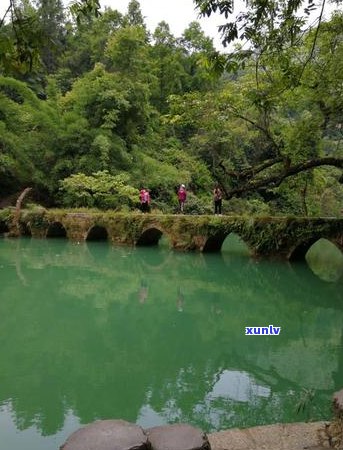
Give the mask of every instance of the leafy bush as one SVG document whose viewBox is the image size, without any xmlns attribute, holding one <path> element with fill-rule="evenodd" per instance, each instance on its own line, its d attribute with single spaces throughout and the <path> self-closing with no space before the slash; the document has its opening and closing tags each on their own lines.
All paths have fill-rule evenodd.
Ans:
<svg viewBox="0 0 343 450">
<path fill-rule="evenodd" d="M 0 209 L 0 221 L 2 221 L 8 223 L 10 220 L 12 216 L 12 210 L 10 208 L 6 208 L 4 209 Z"/>
<path fill-rule="evenodd" d="M 228 201 L 223 201 L 223 209 L 225 213 L 239 215 L 261 215 L 270 214 L 270 209 L 269 205 L 265 203 L 261 200 L 256 198 L 247 200 L 248 199 L 233 198 Z"/>
<path fill-rule="evenodd" d="M 97 207 L 101 209 L 120 209 L 121 206 L 132 206 L 137 202 L 138 194 L 137 190 L 129 184 L 129 175 L 124 173 L 113 176 L 107 170 L 96 172 L 89 176 L 82 173 L 74 174 L 60 182 L 61 186 L 60 190 L 62 193 L 62 201 L 65 206 L 74 207 Z"/>
<path fill-rule="evenodd" d="M 206 199 L 201 199 L 192 192 L 188 192 L 187 197 L 187 199 L 185 205 L 185 212 L 186 214 L 197 215 L 208 214 L 212 214 L 213 210 L 213 209 L 212 205 L 210 201 Z"/>
</svg>

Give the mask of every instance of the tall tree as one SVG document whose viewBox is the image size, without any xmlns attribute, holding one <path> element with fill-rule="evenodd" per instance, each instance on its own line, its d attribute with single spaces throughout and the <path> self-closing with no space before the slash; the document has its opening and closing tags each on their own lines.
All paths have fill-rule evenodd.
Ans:
<svg viewBox="0 0 343 450">
<path fill-rule="evenodd" d="M 28 183 L 32 186 L 38 187 L 45 192 L 49 190 L 53 182 L 48 174 L 52 169 L 55 162 L 55 152 L 59 145 L 60 119 L 55 106 L 39 99 L 26 84 L 8 77 L 0 77 L 0 156 L 1 174 L 0 191 L 5 192 L 16 191 L 20 188 L 26 187 Z"/>
<path fill-rule="evenodd" d="M 43 31 L 36 11 L 29 1 L 18 1 L 10 0 L 8 7 L 4 15 L 0 21 L 0 70 L 2 74 L 19 76 L 36 70 L 40 64 L 40 54 L 41 44 L 43 40 Z"/>
<path fill-rule="evenodd" d="M 8 0 L 8 6 L 3 17 L 0 20 L 0 69 L 4 73 L 31 73 L 40 61 L 41 49 L 49 43 L 49 29 L 43 26 L 38 13 L 32 6 L 29 0 Z M 69 9 L 78 22 L 85 17 L 98 16 L 100 7 L 99 0 L 75 0 L 71 5 Z M 45 7 L 41 9 L 41 18 L 48 19 L 50 22 L 54 16 L 54 23 L 60 23 L 61 15 L 60 0 L 57 0 L 57 5 L 56 9 L 52 0 L 44 0 Z M 45 52 L 48 52 L 47 47 Z"/>
<path fill-rule="evenodd" d="M 122 26 L 123 18 L 122 14 L 115 10 L 108 8 L 102 13 L 100 17 L 89 20 L 87 22 L 81 21 L 76 28 L 69 25 L 65 26 L 66 38 L 66 46 L 59 69 L 55 75 L 58 85 L 63 93 L 70 90 L 72 84 L 78 77 L 83 75 L 88 71 L 92 70 L 97 62 L 105 63 L 105 58 L 104 54 L 108 39 L 112 35 Z"/>
<path fill-rule="evenodd" d="M 185 69 L 189 76 L 185 88 L 186 91 L 201 90 L 207 90 L 212 86 L 214 81 L 204 64 L 204 60 L 210 57 L 215 52 L 212 39 L 206 36 L 198 22 L 195 21 L 190 23 L 188 27 L 185 30 L 180 40 L 180 44 L 185 53 L 184 63 Z"/>
<path fill-rule="evenodd" d="M 128 25 L 133 26 L 140 26 L 145 27 L 145 23 L 143 14 L 142 13 L 140 3 L 136 0 L 130 0 L 128 7 L 127 13 L 125 17 L 126 20 Z"/>
<path fill-rule="evenodd" d="M 147 43 L 147 37 L 145 29 L 140 26 L 125 26 L 120 29 L 113 35 L 109 38 L 105 52 L 107 66 L 110 70 L 117 71 L 132 79 L 148 81 L 150 77 L 151 61 L 149 58 L 149 47 Z"/>
<path fill-rule="evenodd" d="M 265 149 L 256 164 L 241 171 L 231 171 L 221 165 L 224 175 L 236 179 L 238 185 L 228 191 L 228 195 L 240 195 L 246 192 L 278 186 L 285 180 L 300 173 L 324 165 L 331 165 L 343 169 L 343 160 L 339 145 L 334 153 L 323 150 L 322 140 L 325 136 L 327 123 L 324 116 L 332 116 L 332 106 L 335 102 L 324 100 L 319 91 L 320 81 L 313 79 L 313 68 L 325 59 L 324 66 L 333 67 L 332 62 L 340 58 L 343 28 L 336 28 L 332 35 L 336 43 L 325 56 L 320 50 L 325 41 L 325 28 L 322 23 L 325 0 L 322 1 L 316 28 L 305 33 L 303 29 L 305 18 L 314 7 L 312 3 L 304 10 L 304 15 L 299 17 L 298 12 L 302 6 L 302 2 L 265 2 L 259 0 L 247 3 L 247 10 L 239 14 L 235 21 L 226 23 L 221 29 L 224 43 L 227 44 L 238 38 L 245 39 L 250 43 L 246 51 L 241 45 L 238 50 L 225 55 L 217 54 L 214 60 L 216 67 L 219 71 L 245 69 L 250 79 L 244 91 L 244 97 L 238 101 L 233 98 L 228 99 L 227 108 L 232 116 L 243 121 L 259 135 Z M 233 2 L 216 0 L 194 0 L 203 15 L 210 15 L 217 10 L 227 18 L 233 11 Z M 341 80 L 341 71 L 337 70 L 335 77 Z M 333 78 L 328 85 L 336 84 Z M 340 91 L 338 98 L 343 99 Z M 331 92 L 328 98 L 334 98 Z M 281 110 L 285 116 L 280 115 Z"/>
<path fill-rule="evenodd" d="M 157 26 L 153 34 L 154 45 L 152 47 L 150 52 L 153 60 L 154 68 L 154 72 L 157 78 L 156 90 L 153 91 L 153 97 L 152 101 L 159 111 L 167 112 L 168 107 L 168 96 L 172 94 L 181 94 L 183 91 L 183 86 L 187 77 L 187 73 L 184 64 L 184 53 L 178 44 L 176 39 L 171 33 L 169 25 L 165 21 L 161 21 Z"/>
<path fill-rule="evenodd" d="M 53 73 L 56 69 L 58 64 L 58 60 L 62 53 L 65 43 L 65 36 L 64 25 L 65 17 L 62 0 L 35 0 L 35 4 L 37 9 L 37 14 L 41 23 L 41 28 L 44 35 L 44 41 L 42 42 L 40 52 L 42 61 L 48 74 Z"/>
</svg>

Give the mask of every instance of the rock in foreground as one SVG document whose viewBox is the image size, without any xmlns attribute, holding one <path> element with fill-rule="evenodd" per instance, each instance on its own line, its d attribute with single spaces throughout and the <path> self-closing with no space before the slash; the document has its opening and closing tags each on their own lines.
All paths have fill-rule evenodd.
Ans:
<svg viewBox="0 0 343 450">
<path fill-rule="evenodd" d="M 142 428 L 137 425 L 121 420 L 104 420 L 97 421 L 74 432 L 60 448 L 60 450 L 149 450 L 150 448 L 147 437 Z"/>
<path fill-rule="evenodd" d="M 148 429 L 146 431 L 153 450 L 210 450 L 210 445 L 206 435 L 202 430 L 186 424 L 176 424 L 172 425 L 160 426 Z"/>
</svg>

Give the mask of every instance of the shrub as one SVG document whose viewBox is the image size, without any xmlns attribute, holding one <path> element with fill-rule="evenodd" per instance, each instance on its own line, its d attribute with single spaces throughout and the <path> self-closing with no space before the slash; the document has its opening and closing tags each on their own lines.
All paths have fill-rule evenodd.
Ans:
<svg viewBox="0 0 343 450">
<path fill-rule="evenodd" d="M 96 207 L 102 209 L 119 209 L 125 206 L 133 207 L 137 201 L 138 193 L 136 189 L 129 184 L 129 175 L 125 173 L 114 175 L 109 174 L 107 170 L 94 173 L 89 176 L 82 173 L 74 174 L 60 182 L 62 195 L 62 201 L 65 206 L 74 207 Z"/>
</svg>

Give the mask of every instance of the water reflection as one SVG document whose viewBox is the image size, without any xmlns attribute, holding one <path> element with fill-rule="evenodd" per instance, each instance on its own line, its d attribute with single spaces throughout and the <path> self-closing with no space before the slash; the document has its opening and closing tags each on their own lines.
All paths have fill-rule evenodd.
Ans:
<svg viewBox="0 0 343 450">
<path fill-rule="evenodd" d="M 221 398 L 226 398 L 241 402 L 248 402 L 253 397 L 269 397 L 271 393 L 271 389 L 268 387 L 262 386 L 257 383 L 249 373 L 235 370 L 224 370 L 219 376 L 218 380 L 214 385 L 212 391 L 206 397 L 210 399 Z"/>
<path fill-rule="evenodd" d="M 179 286 L 177 289 L 177 302 L 176 300 L 177 310 L 180 312 L 182 312 L 184 307 L 184 296 L 182 288 Z"/>
<path fill-rule="evenodd" d="M 250 252 L 249 248 L 245 242 L 235 233 L 230 233 L 225 239 L 223 242 L 222 247 L 221 246 L 222 253 L 226 254 L 226 256 L 240 256 L 249 256 Z"/>
<path fill-rule="evenodd" d="M 335 282 L 341 279 L 343 282 L 343 253 L 332 243 L 325 239 L 319 239 L 309 250 L 306 255 L 306 259 L 310 268 L 313 272 L 316 275 L 324 281 Z"/>
<path fill-rule="evenodd" d="M 99 418 L 123 418 L 147 426 L 176 421 L 186 421 L 210 430 L 233 426 L 246 426 L 272 422 L 302 420 L 295 413 L 295 405 L 303 388 L 316 390 L 311 418 L 321 418 L 329 414 L 329 400 L 333 391 L 339 389 L 343 373 L 342 342 L 343 305 L 341 284 L 322 281 L 305 265 L 274 264 L 226 255 L 175 254 L 166 249 L 114 248 L 105 243 L 73 244 L 66 241 L 2 240 L 0 246 L 1 319 L 0 338 L 0 423 L 3 416 L 29 437 L 25 449 L 56 449 L 70 431 L 66 424 L 70 418 L 75 427 Z M 280 336 L 244 337 L 245 326 L 262 326 L 270 324 L 283 327 Z M 9 433 L 0 427 L 0 440 L 13 450 L 22 449 L 20 434 Z M 40 443 L 38 435 L 47 437 Z"/>
</svg>

